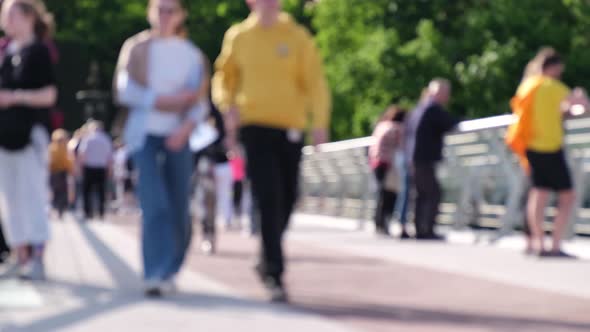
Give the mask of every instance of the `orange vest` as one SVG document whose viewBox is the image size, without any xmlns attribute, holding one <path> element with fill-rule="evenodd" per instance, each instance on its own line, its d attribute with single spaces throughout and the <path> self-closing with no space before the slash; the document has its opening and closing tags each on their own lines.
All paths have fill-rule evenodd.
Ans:
<svg viewBox="0 0 590 332">
<path fill-rule="evenodd" d="M 507 145 L 519 158 L 519 159 L 521 165 L 527 172 L 529 168 L 528 161 L 526 157 L 526 152 L 528 145 L 532 139 L 534 134 L 533 129 L 533 124 L 532 120 L 535 97 L 537 90 L 544 81 L 544 77 L 540 76 L 529 79 L 534 80 L 526 91 L 519 91 L 511 100 L 510 105 L 514 115 L 516 116 L 516 122 L 509 127 L 505 141 Z"/>
</svg>

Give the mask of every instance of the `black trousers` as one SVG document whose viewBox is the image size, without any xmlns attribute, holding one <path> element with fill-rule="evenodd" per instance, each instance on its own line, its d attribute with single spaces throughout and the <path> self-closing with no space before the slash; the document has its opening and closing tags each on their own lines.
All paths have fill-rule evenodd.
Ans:
<svg viewBox="0 0 590 332">
<path fill-rule="evenodd" d="M 8 246 L 4 237 L 1 224 L 0 225 L 0 263 L 3 261 L 4 257 L 10 253 L 10 249 Z"/>
<path fill-rule="evenodd" d="M 394 212 L 397 198 L 397 193 L 390 191 L 386 189 L 384 184 L 388 169 L 389 166 L 382 164 L 377 167 L 374 171 L 378 186 L 378 197 L 376 210 L 375 217 L 375 225 L 377 229 L 386 229 L 389 221 L 392 217 Z"/>
<path fill-rule="evenodd" d="M 262 242 L 261 251 L 261 261 L 258 267 L 258 271 L 263 278 L 270 277 L 280 283 L 285 267 L 282 243 L 283 234 L 286 230 L 297 199 L 299 168 L 303 144 L 302 137 L 288 137 L 287 131 L 257 126 L 243 127 L 240 133 L 240 138 L 245 148 L 247 157 L 247 174 L 251 182 L 254 206 L 256 222 L 260 225 Z"/>
<path fill-rule="evenodd" d="M 85 167 L 83 175 L 83 196 L 85 216 L 89 219 L 93 217 L 93 203 L 92 197 L 93 193 L 97 194 L 99 203 L 98 210 L 100 218 L 104 217 L 106 201 L 106 192 L 107 170 L 106 168 L 99 168 Z"/>
<path fill-rule="evenodd" d="M 60 217 L 62 216 L 64 212 L 67 208 L 69 202 L 68 199 L 68 172 L 58 172 L 50 174 L 50 186 L 52 191 L 53 197 L 52 205 L 54 209 L 56 209 Z"/>
<path fill-rule="evenodd" d="M 243 192 L 244 181 L 234 181 L 233 184 L 233 203 L 234 215 L 238 217 L 241 217 L 242 210 L 241 207 L 242 202 Z"/>
<path fill-rule="evenodd" d="M 441 189 L 440 184 L 436 176 L 436 163 L 422 163 L 414 165 L 414 181 L 416 193 L 415 216 L 416 234 L 418 238 L 423 237 L 428 237 L 434 235 L 434 227 L 439 211 L 439 207 L 441 200 Z"/>
</svg>

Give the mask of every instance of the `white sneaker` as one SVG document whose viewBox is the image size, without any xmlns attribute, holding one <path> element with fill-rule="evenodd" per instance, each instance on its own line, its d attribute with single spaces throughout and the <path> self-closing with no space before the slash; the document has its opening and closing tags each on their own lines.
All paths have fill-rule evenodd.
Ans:
<svg viewBox="0 0 590 332">
<path fill-rule="evenodd" d="M 175 282 L 172 278 L 165 281 L 153 280 L 149 280 L 144 282 L 144 292 L 147 297 L 152 298 L 160 298 L 167 295 L 171 295 L 177 293 L 177 287 Z"/>
<path fill-rule="evenodd" d="M 165 295 L 172 295 L 177 293 L 178 292 L 178 288 L 174 278 L 170 279 L 162 282 L 160 288 L 164 296 Z"/>
<path fill-rule="evenodd" d="M 13 279 L 20 278 L 22 273 L 22 266 L 16 262 L 10 262 L 10 261 L 0 266 L 0 279 Z"/>
<path fill-rule="evenodd" d="M 46 280 L 46 276 L 45 267 L 42 258 L 32 258 L 27 264 L 24 268 L 22 273 L 20 277 L 25 280 L 36 281 L 42 281 Z"/>
</svg>

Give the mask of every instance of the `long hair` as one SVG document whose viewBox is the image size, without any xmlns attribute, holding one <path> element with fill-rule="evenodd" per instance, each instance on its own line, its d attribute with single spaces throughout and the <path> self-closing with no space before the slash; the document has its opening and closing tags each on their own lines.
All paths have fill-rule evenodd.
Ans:
<svg viewBox="0 0 590 332">
<path fill-rule="evenodd" d="M 397 105 L 390 105 L 384 112 L 379 119 L 379 122 L 387 121 L 394 122 L 403 122 L 405 118 L 406 110 L 402 108 Z"/>
<path fill-rule="evenodd" d="M 17 5 L 25 15 L 33 17 L 34 21 L 34 32 L 37 38 L 41 40 L 50 40 L 53 36 L 55 29 L 54 17 L 47 9 L 44 3 L 40 0 L 11 0 L 13 4 Z"/>
</svg>

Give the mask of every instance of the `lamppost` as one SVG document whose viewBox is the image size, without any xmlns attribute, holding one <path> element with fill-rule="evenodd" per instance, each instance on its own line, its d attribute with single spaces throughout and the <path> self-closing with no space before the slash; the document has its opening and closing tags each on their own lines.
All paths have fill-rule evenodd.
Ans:
<svg viewBox="0 0 590 332">
<path fill-rule="evenodd" d="M 76 94 L 77 101 L 81 103 L 83 107 L 84 120 L 87 121 L 92 119 L 106 122 L 108 106 L 110 102 L 110 93 L 99 89 L 100 83 L 100 77 L 99 66 L 97 62 L 93 61 L 90 66 L 89 75 L 87 81 L 88 89 L 79 91 Z"/>
</svg>

